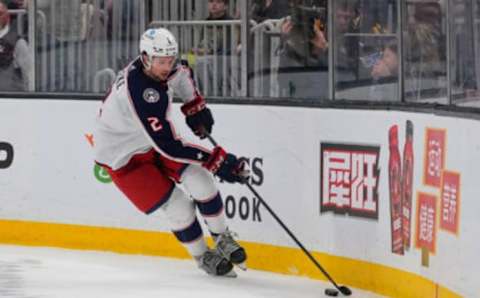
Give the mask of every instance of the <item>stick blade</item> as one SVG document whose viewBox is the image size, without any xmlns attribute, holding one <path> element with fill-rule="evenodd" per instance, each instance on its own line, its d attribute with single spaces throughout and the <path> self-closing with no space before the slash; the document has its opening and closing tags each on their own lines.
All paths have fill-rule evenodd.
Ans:
<svg viewBox="0 0 480 298">
<path fill-rule="evenodd" d="M 352 292 L 348 287 L 344 286 L 341 286 L 337 289 L 339 289 L 341 293 L 345 296 L 349 296 L 353 293 Z"/>
</svg>

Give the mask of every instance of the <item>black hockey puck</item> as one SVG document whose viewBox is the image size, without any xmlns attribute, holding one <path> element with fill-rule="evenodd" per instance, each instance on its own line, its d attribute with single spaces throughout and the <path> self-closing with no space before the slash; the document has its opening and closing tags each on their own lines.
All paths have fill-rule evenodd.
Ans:
<svg viewBox="0 0 480 298">
<path fill-rule="evenodd" d="M 338 296 L 338 292 L 339 294 L 338 290 L 330 288 L 326 288 L 328 289 L 325 289 L 325 295 L 329 296 L 333 296 L 334 297 Z"/>
</svg>

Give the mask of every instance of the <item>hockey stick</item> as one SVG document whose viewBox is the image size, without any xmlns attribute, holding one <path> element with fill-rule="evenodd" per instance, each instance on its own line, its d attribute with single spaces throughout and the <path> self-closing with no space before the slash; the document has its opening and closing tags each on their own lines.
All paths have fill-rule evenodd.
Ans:
<svg viewBox="0 0 480 298">
<path fill-rule="evenodd" d="M 283 222 L 260 195 L 247 180 L 245 184 L 267 210 L 273 217 L 282 227 L 287 233 L 295 242 L 307 256 L 324 275 L 334 286 L 337 290 L 341 292 L 345 296 L 349 296 L 353 293 L 348 287 L 344 286 L 339 286 L 323 267 L 319 263 L 297 238 Z M 206 136 L 213 146 L 218 146 L 217 142 L 213 138 L 211 135 L 207 134 Z"/>
</svg>

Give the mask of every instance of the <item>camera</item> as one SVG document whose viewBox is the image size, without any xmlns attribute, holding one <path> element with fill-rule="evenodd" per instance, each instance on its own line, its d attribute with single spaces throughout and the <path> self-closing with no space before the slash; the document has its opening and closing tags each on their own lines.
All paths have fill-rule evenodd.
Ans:
<svg viewBox="0 0 480 298">
<path fill-rule="evenodd" d="M 302 29 L 308 38 L 313 38 L 315 34 L 314 27 L 316 27 L 321 30 L 324 31 L 327 23 L 327 14 L 326 7 L 324 1 L 316 0 L 295 0 L 290 2 L 290 19 L 294 26 Z"/>
</svg>

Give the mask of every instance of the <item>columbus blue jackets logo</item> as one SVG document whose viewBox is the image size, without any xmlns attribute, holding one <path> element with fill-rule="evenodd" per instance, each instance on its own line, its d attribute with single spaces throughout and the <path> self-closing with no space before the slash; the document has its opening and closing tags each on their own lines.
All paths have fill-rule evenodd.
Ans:
<svg viewBox="0 0 480 298">
<path fill-rule="evenodd" d="M 143 97 L 146 102 L 151 103 L 155 103 L 159 101 L 160 97 L 160 95 L 158 91 L 152 88 L 147 88 L 143 93 Z"/>
<path fill-rule="evenodd" d="M 155 36 L 156 31 L 153 29 L 151 29 L 147 32 L 146 37 L 149 38 L 151 40 L 153 40 Z"/>
</svg>

